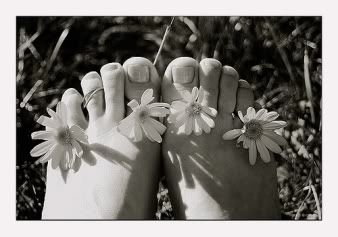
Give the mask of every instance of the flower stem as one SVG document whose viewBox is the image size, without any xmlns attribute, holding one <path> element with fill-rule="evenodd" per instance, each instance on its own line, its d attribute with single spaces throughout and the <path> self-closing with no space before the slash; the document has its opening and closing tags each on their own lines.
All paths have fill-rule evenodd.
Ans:
<svg viewBox="0 0 338 237">
<path fill-rule="evenodd" d="M 158 51 L 154 61 L 153 64 L 154 65 L 156 65 L 157 62 L 163 47 L 165 41 L 167 36 L 171 29 L 171 27 L 174 21 L 175 17 L 172 17 L 172 19 L 170 23 L 167 27 L 165 32 L 161 43 Z"/>
</svg>

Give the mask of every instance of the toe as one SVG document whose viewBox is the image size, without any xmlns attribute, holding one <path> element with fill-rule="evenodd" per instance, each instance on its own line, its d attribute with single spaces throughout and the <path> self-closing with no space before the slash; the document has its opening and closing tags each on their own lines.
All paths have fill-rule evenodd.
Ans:
<svg viewBox="0 0 338 237">
<path fill-rule="evenodd" d="M 223 68 L 221 77 L 220 82 L 220 87 L 218 103 L 218 110 L 219 110 L 221 114 L 230 114 L 234 111 L 236 103 L 236 97 L 238 85 L 238 79 L 239 77 L 237 71 L 233 68 L 228 66 L 224 66 Z"/>
<path fill-rule="evenodd" d="M 247 81 L 240 79 L 242 80 L 239 80 L 237 93 L 236 104 L 236 112 L 241 111 L 243 115 L 245 115 L 248 107 L 253 107 L 254 105 L 254 95 L 250 85 Z M 239 118 L 236 118 L 234 122 L 234 126 L 237 128 L 242 127 L 243 125 Z"/>
<path fill-rule="evenodd" d="M 125 88 L 124 92 L 128 102 L 134 99 L 140 103 L 141 97 L 143 93 L 146 89 L 153 89 L 153 95 L 155 98 L 152 102 L 160 100 L 159 99 L 160 83 L 160 79 L 157 72 L 156 68 L 154 66 L 148 59 L 140 57 L 134 57 L 127 60 L 123 65 L 126 77 L 125 80 Z M 131 112 L 130 108 L 128 106 L 127 111 L 127 115 Z"/>
<path fill-rule="evenodd" d="M 69 126 L 71 126 L 75 124 L 79 126 L 83 129 L 86 129 L 87 125 L 87 122 L 82 111 L 81 106 L 83 98 L 80 93 L 76 90 L 72 88 L 70 88 L 65 91 L 62 97 L 62 101 L 66 104 L 67 108 L 67 121 Z"/>
<path fill-rule="evenodd" d="M 115 122 L 119 122 L 124 116 L 124 79 L 125 75 L 124 74 L 124 70 L 119 63 L 110 63 L 103 66 L 100 71 L 101 73 L 104 90 L 106 108 L 105 109 L 105 114 Z"/>
<path fill-rule="evenodd" d="M 210 58 L 205 58 L 207 59 L 203 59 L 200 63 L 199 72 L 199 79 L 200 87 L 203 88 L 204 92 L 204 98 L 201 104 L 217 109 L 218 90 L 219 82 L 220 74 L 221 76 L 222 65 L 218 60 Z"/>
<path fill-rule="evenodd" d="M 192 88 L 198 85 L 198 79 L 199 67 L 197 62 L 192 58 L 186 57 L 182 57 L 174 60 L 169 64 L 165 72 L 162 83 L 162 97 L 165 102 L 170 103 L 173 101 L 183 99 L 182 94 L 186 91 L 191 92 Z"/>
<path fill-rule="evenodd" d="M 89 120 L 92 121 L 96 120 L 99 117 L 103 115 L 104 111 L 104 107 L 103 90 L 100 90 L 93 94 L 87 104 L 87 108 L 89 116 Z M 85 75 L 81 81 L 81 85 L 83 92 L 84 95 L 86 95 L 94 90 L 98 89 L 103 87 L 102 82 L 100 75 L 96 72 L 90 72 Z"/>
<path fill-rule="evenodd" d="M 237 71 L 233 68 L 228 66 L 223 66 L 220 81 L 218 101 L 218 119 L 221 121 L 221 125 L 224 129 L 224 131 L 227 131 L 234 128 L 234 121 L 232 115 L 235 109 L 236 101 L 236 97 L 238 85 L 238 75 Z"/>
</svg>

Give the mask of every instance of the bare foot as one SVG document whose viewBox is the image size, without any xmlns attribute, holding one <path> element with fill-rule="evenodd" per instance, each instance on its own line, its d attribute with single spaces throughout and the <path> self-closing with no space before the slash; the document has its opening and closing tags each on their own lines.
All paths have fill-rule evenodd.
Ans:
<svg viewBox="0 0 338 237">
<path fill-rule="evenodd" d="M 60 168 L 54 169 L 48 163 L 46 193 L 43 211 L 43 219 L 149 219 L 155 218 L 156 204 L 156 193 L 158 185 L 160 145 L 147 139 L 137 143 L 133 142 L 113 129 L 125 116 L 125 104 L 135 98 L 139 103 L 141 96 L 147 88 L 153 88 L 155 101 L 159 100 L 160 80 L 156 70 L 149 60 L 142 58 L 131 58 L 124 63 L 123 67 L 117 63 L 106 64 L 101 69 L 101 76 L 95 72 L 91 72 L 85 75 L 81 82 L 84 95 L 95 89 L 102 87 L 105 89 L 94 94 L 87 106 L 89 117 L 89 122 L 85 118 L 81 109 L 82 96 L 74 89 L 69 89 L 63 94 L 62 101 L 68 106 L 68 125 L 77 124 L 86 131 L 90 145 L 85 150 L 78 172 L 61 172 Z"/>
<path fill-rule="evenodd" d="M 191 92 L 192 88 L 201 86 L 207 94 L 202 104 L 219 110 L 215 120 L 215 126 L 209 134 L 204 133 L 199 136 L 193 135 L 177 135 L 177 129 L 174 124 L 169 124 L 163 140 L 162 152 L 164 159 L 165 174 L 167 179 L 170 196 L 173 205 L 175 217 L 181 219 L 280 219 L 276 175 L 276 165 L 274 159 L 269 163 L 263 163 L 259 158 L 254 166 L 249 165 L 248 150 L 236 146 L 236 141 L 224 141 L 221 136 L 229 130 L 242 127 L 240 120 L 231 116 L 234 111 L 246 111 L 249 106 L 253 106 L 254 100 L 253 93 L 247 81 L 239 80 L 238 74 L 234 69 L 228 66 L 223 67 L 216 59 L 204 59 L 198 64 L 193 58 L 179 58 L 172 61 L 167 68 L 162 83 L 162 91 L 163 101 L 169 103 L 176 100 L 182 100 L 182 92 L 187 91 Z"/>
</svg>

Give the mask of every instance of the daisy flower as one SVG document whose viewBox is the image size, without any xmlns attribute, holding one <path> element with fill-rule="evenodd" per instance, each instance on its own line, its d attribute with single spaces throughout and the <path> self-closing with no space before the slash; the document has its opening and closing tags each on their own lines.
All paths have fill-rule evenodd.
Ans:
<svg viewBox="0 0 338 237">
<path fill-rule="evenodd" d="M 165 117 L 169 112 L 169 104 L 165 103 L 149 103 L 154 100 L 153 93 L 153 89 L 148 89 L 144 91 L 141 97 L 141 105 L 135 99 L 131 101 L 127 104 L 132 109 L 132 113 L 127 117 L 121 121 L 118 127 L 121 133 L 137 142 L 141 141 L 144 133 L 149 140 L 153 142 L 155 141 L 161 144 L 162 140 L 161 135 L 165 132 L 166 128 L 163 124 L 152 117 Z"/>
<path fill-rule="evenodd" d="M 187 92 L 182 95 L 184 101 L 176 101 L 172 102 L 171 107 L 171 113 L 168 118 L 168 123 L 174 123 L 178 129 L 179 127 L 178 133 L 184 133 L 189 136 L 193 131 L 195 135 L 201 135 L 203 131 L 210 134 L 211 128 L 214 128 L 215 124 L 213 120 L 210 116 L 215 117 L 217 113 L 216 109 L 210 107 L 204 106 L 201 103 L 204 97 L 204 90 L 201 88 L 194 87 L 191 93 Z"/>
<path fill-rule="evenodd" d="M 37 157 L 42 156 L 35 163 L 44 163 L 50 160 L 53 170 L 59 166 L 64 170 L 72 168 L 77 157 L 81 158 L 83 154 L 83 150 L 79 143 L 84 143 L 88 144 L 87 137 L 82 129 L 76 125 L 69 127 L 67 124 L 67 107 L 62 101 L 57 104 L 56 112 L 48 108 L 47 111 L 51 117 L 42 116 L 36 121 L 40 124 L 46 127 L 46 131 L 36 131 L 31 134 L 32 139 L 40 139 L 45 141 L 39 144 L 32 149 L 30 153 L 32 157 Z"/>
<path fill-rule="evenodd" d="M 242 142 L 245 149 L 249 149 L 249 161 L 251 165 L 255 164 L 258 151 L 262 160 L 266 163 L 270 162 L 270 155 L 268 150 L 278 154 L 282 152 L 280 145 L 283 146 L 287 144 L 287 141 L 281 136 L 275 133 L 275 130 L 282 128 L 286 126 L 286 121 L 275 121 L 279 115 L 277 112 L 269 112 L 265 109 L 261 109 L 256 113 L 255 109 L 250 106 L 247 110 L 247 114 L 243 117 L 242 111 L 238 111 L 238 115 L 241 120 L 244 124 L 243 128 L 231 130 L 227 132 L 223 135 L 223 140 L 230 140 L 234 139 L 238 137 L 237 143 Z"/>
</svg>

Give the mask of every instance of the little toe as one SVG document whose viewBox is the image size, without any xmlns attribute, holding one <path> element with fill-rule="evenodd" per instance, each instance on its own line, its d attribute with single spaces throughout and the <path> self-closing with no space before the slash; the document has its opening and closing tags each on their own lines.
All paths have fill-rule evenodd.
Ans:
<svg viewBox="0 0 338 237">
<path fill-rule="evenodd" d="M 103 66 L 100 71 L 101 73 L 104 90 L 106 108 L 105 109 L 105 116 L 107 116 L 115 122 L 118 122 L 123 119 L 124 115 L 124 79 L 125 75 L 123 67 L 118 63 L 110 63 Z"/>
<path fill-rule="evenodd" d="M 200 87 L 203 88 L 204 92 L 204 98 L 202 102 L 202 106 L 203 105 L 217 109 L 218 90 L 219 84 L 219 79 L 221 74 L 222 66 L 222 65 L 218 60 L 210 58 L 205 58 L 207 59 L 203 59 L 200 63 L 199 72 L 199 79 Z"/>
<path fill-rule="evenodd" d="M 69 126 L 76 125 L 77 125 L 83 129 L 87 129 L 87 122 L 82 111 L 81 106 L 83 99 L 83 98 L 80 93 L 76 90 L 72 88 L 70 88 L 65 91 L 62 97 L 62 102 L 66 103 L 67 109 L 67 121 Z"/>
<path fill-rule="evenodd" d="M 87 104 L 87 108 L 89 116 L 89 121 L 94 121 L 99 117 L 103 115 L 104 111 L 104 107 L 103 90 L 99 90 L 91 96 Z M 96 72 L 90 72 L 85 75 L 81 81 L 81 85 L 83 92 L 84 96 L 85 96 L 97 89 L 103 88 L 102 80 L 101 79 L 100 75 Z"/>
<path fill-rule="evenodd" d="M 245 115 L 248 107 L 254 107 L 254 95 L 250 85 L 247 81 L 240 79 L 242 80 L 239 80 L 237 93 L 236 104 L 236 112 L 241 111 L 242 114 Z M 236 119 L 234 121 L 234 126 L 235 128 L 239 128 L 243 126 L 243 124 L 237 116 Z"/>
<path fill-rule="evenodd" d="M 148 89 L 153 89 L 153 96 L 156 98 L 152 102 L 159 101 L 160 87 L 161 82 L 158 74 L 156 69 L 152 63 L 148 59 L 140 57 L 134 57 L 127 60 L 123 65 L 124 71 L 126 72 L 125 85 L 124 93 L 126 98 L 128 102 L 134 99 L 140 103 L 141 98 L 144 91 Z M 131 110 L 128 106 L 127 110 L 127 114 L 130 114 Z"/>
<path fill-rule="evenodd" d="M 162 83 L 162 95 L 164 102 L 170 103 L 173 101 L 183 99 L 182 94 L 186 92 L 186 91 L 191 92 L 194 87 L 198 87 L 198 78 L 199 68 L 198 64 L 195 59 L 187 57 L 181 57 L 172 61 L 168 66 L 165 72 Z"/>
</svg>

